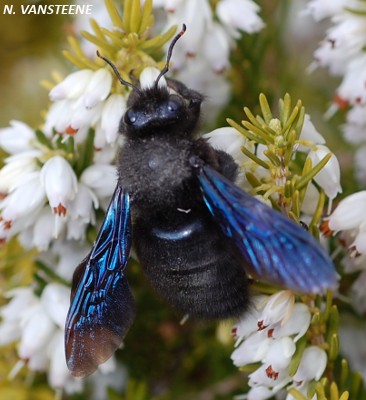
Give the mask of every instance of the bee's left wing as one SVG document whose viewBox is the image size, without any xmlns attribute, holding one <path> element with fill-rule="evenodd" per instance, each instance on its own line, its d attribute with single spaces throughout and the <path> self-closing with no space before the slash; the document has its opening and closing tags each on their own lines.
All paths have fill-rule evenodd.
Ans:
<svg viewBox="0 0 366 400">
<path fill-rule="evenodd" d="M 212 215 L 221 227 L 226 236 L 231 237 L 243 256 L 249 272 L 256 277 L 260 277 L 272 283 L 303 292 L 322 292 L 328 288 L 334 289 L 337 285 L 337 273 L 328 255 L 315 239 L 305 230 L 289 219 L 243 191 L 232 182 L 207 165 L 202 167 L 201 171 L 198 177 L 205 202 Z"/>
<path fill-rule="evenodd" d="M 131 223 L 129 199 L 128 193 L 117 185 L 106 215 L 96 240 L 90 253 L 77 268 L 74 273 L 71 298 L 71 303 L 65 326 L 65 346 L 67 363 L 72 375 L 79 377 L 84 377 L 95 371 L 98 365 L 106 361 L 120 345 L 134 318 L 134 300 L 123 272 L 127 263 L 131 246 Z"/>
</svg>

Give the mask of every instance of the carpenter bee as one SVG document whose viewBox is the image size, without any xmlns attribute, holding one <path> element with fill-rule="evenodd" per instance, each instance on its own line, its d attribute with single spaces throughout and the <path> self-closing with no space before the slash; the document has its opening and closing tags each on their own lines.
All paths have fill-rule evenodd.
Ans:
<svg viewBox="0 0 366 400">
<path fill-rule="evenodd" d="M 185 30 L 184 25 L 182 31 L 172 40 L 168 53 L 166 65 L 150 88 L 141 88 L 123 80 L 114 64 L 100 55 L 112 68 L 122 84 L 132 87 L 127 109 L 120 123 L 119 130 L 126 140 L 118 155 L 118 182 L 103 223 L 90 253 L 81 263 L 74 273 L 70 307 L 66 322 L 65 343 L 68 367 L 74 376 L 85 377 L 108 359 L 121 344 L 134 319 L 134 301 L 124 274 L 132 244 L 146 275 L 157 292 L 181 313 L 202 319 L 226 319 L 238 316 L 247 310 L 249 305 L 248 274 L 302 292 L 320 292 L 336 286 L 337 276 L 333 264 L 326 253 L 307 231 L 276 211 L 241 190 L 234 182 L 239 168 L 229 154 L 213 149 L 205 139 L 195 137 L 203 95 L 175 80 L 166 78 L 167 86 L 159 85 L 159 80 L 166 74 L 174 45 Z"/>
</svg>

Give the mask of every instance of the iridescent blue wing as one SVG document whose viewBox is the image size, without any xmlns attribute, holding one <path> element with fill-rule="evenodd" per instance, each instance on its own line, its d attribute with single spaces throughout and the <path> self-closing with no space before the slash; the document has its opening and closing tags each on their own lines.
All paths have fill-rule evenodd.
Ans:
<svg viewBox="0 0 366 400">
<path fill-rule="evenodd" d="M 272 283 L 303 292 L 322 292 L 328 288 L 335 288 L 337 284 L 337 273 L 328 255 L 313 237 L 305 230 L 292 221 L 246 193 L 219 173 L 208 166 L 204 166 L 198 176 L 206 205 L 227 236 L 231 237 L 243 256 L 246 264 L 246 268 L 253 276 L 261 278 Z"/>
<path fill-rule="evenodd" d="M 77 268 L 74 274 L 70 309 L 67 317 L 65 329 L 65 346 L 67 363 L 72 375 L 79 377 L 84 377 L 94 372 L 98 365 L 106 361 L 120 345 L 134 318 L 134 301 L 123 272 L 127 263 L 131 246 L 131 224 L 129 198 L 128 194 L 117 185 L 106 215 L 96 240 L 90 253 Z"/>
</svg>

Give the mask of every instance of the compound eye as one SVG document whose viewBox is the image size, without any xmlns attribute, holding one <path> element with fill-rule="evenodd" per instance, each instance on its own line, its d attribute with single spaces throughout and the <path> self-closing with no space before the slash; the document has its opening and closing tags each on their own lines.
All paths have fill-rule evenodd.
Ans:
<svg viewBox="0 0 366 400">
<path fill-rule="evenodd" d="M 182 100 L 179 96 L 173 95 L 171 95 L 167 103 L 167 110 L 172 113 L 172 112 L 176 112 L 178 110 L 182 107 Z"/>
<path fill-rule="evenodd" d="M 124 122 L 129 125 L 133 125 L 136 121 L 137 120 L 137 116 L 136 111 L 135 113 L 132 109 L 128 109 L 124 116 Z"/>
<path fill-rule="evenodd" d="M 172 112 L 177 110 L 179 107 L 177 103 L 173 100 L 169 100 L 168 105 L 167 103 L 167 107 L 168 111 Z"/>
</svg>

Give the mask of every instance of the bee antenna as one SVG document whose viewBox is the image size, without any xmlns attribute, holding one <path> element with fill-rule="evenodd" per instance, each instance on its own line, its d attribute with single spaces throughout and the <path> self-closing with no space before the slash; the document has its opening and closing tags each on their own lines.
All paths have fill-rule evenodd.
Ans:
<svg viewBox="0 0 366 400">
<path fill-rule="evenodd" d="M 114 73 L 121 84 L 126 86 L 129 87 L 130 87 L 138 92 L 141 92 L 140 88 L 127 81 L 122 78 L 115 64 L 110 60 L 108 58 L 101 55 L 97 49 L 97 53 L 96 51 L 97 56 L 106 62 L 112 68 Z"/>
<path fill-rule="evenodd" d="M 159 74 L 155 81 L 155 88 L 159 87 L 158 86 L 159 81 L 163 75 L 164 76 L 169 70 L 169 63 L 172 56 L 173 49 L 176 43 L 180 38 L 182 36 L 183 36 L 186 30 L 186 25 L 184 24 L 183 23 L 181 31 L 175 36 L 169 46 L 166 61 L 166 63 L 164 67 Z"/>
</svg>

